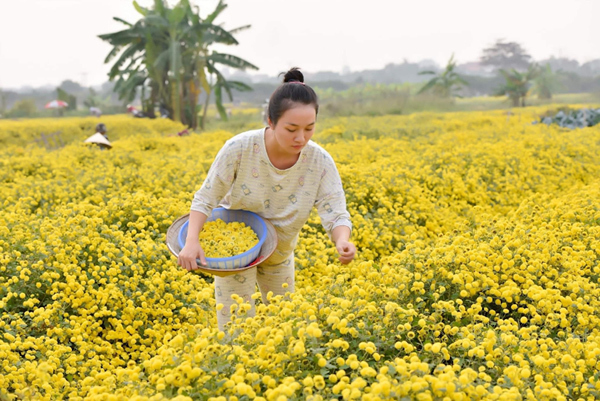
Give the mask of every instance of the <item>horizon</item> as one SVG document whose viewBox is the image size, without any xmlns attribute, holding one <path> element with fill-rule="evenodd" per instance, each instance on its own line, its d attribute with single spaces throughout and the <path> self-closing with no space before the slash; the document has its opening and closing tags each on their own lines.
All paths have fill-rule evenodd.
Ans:
<svg viewBox="0 0 600 401">
<path fill-rule="evenodd" d="M 39 86 L 31 86 L 25 85 L 17 88 L 5 87 L 0 86 L 0 90 L 9 91 L 19 93 L 38 90 L 42 91 L 47 90 L 54 90 L 62 85 L 66 81 L 71 81 L 85 88 L 100 89 L 101 86 L 111 82 L 108 79 L 102 83 L 91 85 L 84 85 L 76 79 L 68 78 L 56 84 L 47 84 Z M 323 73 L 332 73 L 339 74 L 341 77 L 352 74 L 357 74 L 368 71 L 378 71 L 382 70 L 389 65 L 401 65 L 405 63 L 414 64 L 427 64 L 431 66 L 432 59 L 423 59 L 416 61 L 404 60 L 401 62 L 392 62 L 378 68 L 367 69 L 354 71 L 350 70 L 346 67 L 342 67 L 342 71 L 323 70 L 317 71 L 307 71 L 302 69 L 303 75 L 313 75 Z M 224 67 L 224 76 L 231 76 L 241 74 L 247 74 L 250 78 L 267 77 L 276 81 L 278 74 L 268 74 L 257 71 L 228 70 L 228 67 Z M 552 55 L 548 58 L 543 60 L 532 60 L 539 63 L 553 59 L 562 59 Z M 479 59 L 474 61 L 466 61 L 457 65 L 458 67 L 473 63 L 479 63 Z M 436 63 L 434 68 L 441 70 L 444 66 Z M 255 83 L 268 82 L 264 80 L 256 80 L 251 83 Z M 598 58 L 586 62 L 600 61 L 600 57 Z M 586 63 L 578 62 L 580 66 Z M 465 75 L 478 75 L 476 74 L 462 74 Z M 568 59 L 571 60 L 578 61 L 573 59 Z"/>
<path fill-rule="evenodd" d="M 443 67 L 453 53 L 458 64 L 478 61 L 483 49 L 491 46 L 499 39 L 519 43 L 534 60 L 543 60 L 552 57 L 574 59 L 580 64 L 600 58 L 600 54 L 592 46 L 592 38 L 600 36 L 600 25 L 594 23 L 594 16 L 600 14 L 600 2 L 573 0 L 567 8 L 559 6 L 564 2 L 534 0 L 528 1 L 506 0 L 483 5 L 475 0 L 459 0 L 451 4 L 441 0 L 431 0 L 425 4 L 402 1 L 391 3 L 384 0 L 374 0 L 366 10 L 362 1 L 307 0 L 302 7 L 290 8 L 290 3 L 276 0 L 229 0 L 227 8 L 216 22 L 228 29 L 250 24 L 251 28 L 236 35 L 239 46 L 215 46 L 213 50 L 230 53 L 259 66 L 259 71 L 245 71 L 251 75 L 274 76 L 292 66 L 299 66 L 307 73 L 375 70 L 384 68 L 388 63 L 400 64 L 405 60 L 415 63 L 428 59 Z M 133 23 L 141 17 L 130 3 L 119 0 L 89 0 L 84 3 L 77 0 L 24 0 L 4 2 L 0 16 L 0 73 L 0 88 L 11 90 L 26 88 L 56 87 L 68 79 L 87 87 L 96 87 L 108 81 L 107 73 L 111 66 L 103 62 L 111 47 L 96 36 L 122 29 L 123 25 L 113 20 L 115 15 Z M 195 0 L 203 17 L 215 7 L 217 0 Z M 36 29 L 22 29 L 22 23 L 12 16 L 28 14 L 28 25 Z M 148 7 L 152 1 L 140 0 L 142 6 Z M 419 18 L 408 18 L 412 15 L 423 16 Z"/>
</svg>

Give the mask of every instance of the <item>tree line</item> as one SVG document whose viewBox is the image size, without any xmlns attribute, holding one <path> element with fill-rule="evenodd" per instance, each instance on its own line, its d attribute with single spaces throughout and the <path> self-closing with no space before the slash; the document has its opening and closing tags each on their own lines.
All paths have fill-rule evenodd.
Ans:
<svg viewBox="0 0 600 401">
<path fill-rule="evenodd" d="M 34 90 L 28 93 L 0 90 L 0 116 L 12 118 L 36 115 L 45 102 L 56 98 L 67 101 L 69 109 L 76 110 L 78 106 L 97 107 L 108 113 L 124 112 L 126 103 L 140 101 L 144 116 L 154 118 L 158 107 L 171 118 L 194 128 L 203 125 L 209 105 L 212 101 L 223 119 L 227 118 L 224 104 L 225 98 L 261 105 L 278 84 L 277 78 L 263 76 L 262 83 L 245 71 L 258 69 L 249 62 L 233 55 L 211 50 L 215 44 L 236 45 L 235 34 L 249 28 L 249 25 L 230 30 L 223 29 L 216 20 L 227 6 L 222 0 L 206 18 L 200 18 L 198 7 L 193 7 L 188 0 L 182 0 L 170 7 L 165 0 L 155 0 L 153 8 L 144 8 L 134 1 L 133 5 L 142 17 L 132 24 L 117 17 L 113 18 L 126 26 L 123 30 L 98 36 L 113 47 L 105 59 L 106 63 L 112 64 L 108 73 L 109 81 L 99 89 L 85 88 L 69 79 L 53 90 Z M 428 92 L 443 98 L 491 95 L 508 97 L 514 106 L 525 106 L 527 97 L 533 94 L 548 100 L 556 93 L 600 92 L 600 59 L 579 65 L 578 61 L 553 57 L 536 63 L 520 43 L 497 40 L 494 44 L 483 50 L 479 61 L 460 64 L 451 56 L 445 68 L 440 68 L 432 61 L 392 63 L 379 70 L 367 70 L 341 73 L 326 71 L 305 74 L 312 85 L 321 89 L 342 91 L 366 84 L 378 84 L 417 83 L 422 85 L 418 93 Z"/>
<path fill-rule="evenodd" d="M 526 98 L 531 94 L 535 94 L 541 99 L 551 99 L 553 94 L 558 92 L 563 88 L 564 78 L 572 78 L 573 74 L 561 69 L 554 69 L 550 63 L 536 63 L 520 44 L 516 42 L 507 42 L 500 39 L 494 45 L 483 50 L 479 64 L 484 67 L 488 67 L 493 79 L 498 78 L 504 79 L 499 81 L 495 79 L 496 84 L 491 90 L 491 96 L 507 96 L 514 107 L 521 106 L 526 106 Z M 421 88 L 420 93 L 429 91 L 439 96 L 447 98 L 460 96 L 470 84 L 465 77 L 458 73 L 457 66 L 452 55 L 444 70 L 439 72 L 433 71 L 424 71 L 419 74 L 434 76 Z M 600 74 L 597 74 L 586 87 L 585 91 L 600 91 Z M 600 62 L 595 64 L 596 72 L 600 72 Z"/>
</svg>

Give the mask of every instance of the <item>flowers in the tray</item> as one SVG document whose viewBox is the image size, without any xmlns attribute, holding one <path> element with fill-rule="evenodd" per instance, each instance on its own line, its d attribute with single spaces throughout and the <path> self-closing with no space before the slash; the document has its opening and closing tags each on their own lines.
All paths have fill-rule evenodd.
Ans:
<svg viewBox="0 0 600 401">
<path fill-rule="evenodd" d="M 221 219 L 217 219 L 205 223 L 199 237 L 201 245 L 205 253 L 205 256 L 211 258 L 222 258 L 235 256 L 243 253 L 249 250 L 257 244 L 259 240 L 255 232 L 243 222 L 233 222 L 227 223 Z"/>
</svg>

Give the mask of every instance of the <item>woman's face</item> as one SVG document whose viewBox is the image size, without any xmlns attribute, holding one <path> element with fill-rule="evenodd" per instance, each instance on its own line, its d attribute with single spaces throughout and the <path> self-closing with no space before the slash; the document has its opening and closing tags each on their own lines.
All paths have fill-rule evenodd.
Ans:
<svg viewBox="0 0 600 401">
<path fill-rule="evenodd" d="M 273 130 L 275 139 L 282 152 L 292 155 L 298 155 L 306 145 L 313 135 L 316 122 L 316 111 L 314 105 L 297 104 L 284 112 L 279 119 L 275 126 L 269 118 L 269 127 Z"/>
</svg>

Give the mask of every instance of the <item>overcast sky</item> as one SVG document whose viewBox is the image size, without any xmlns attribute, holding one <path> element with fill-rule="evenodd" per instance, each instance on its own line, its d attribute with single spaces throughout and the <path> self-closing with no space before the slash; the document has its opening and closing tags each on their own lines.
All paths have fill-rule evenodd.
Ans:
<svg viewBox="0 0 600 401">
<path fill-rule="evenodd" d="M 228 29 L 251 23 L 252 28 L 235 36 L 241 44 L 218 49 L 241 57 L 260 67 L 260 73 L 274 75 L 296 65 L 308 72 L 327 70 L 341 72 L 345 65 L 352 71 L 382 68 L 385 64 L 432 59 L 443 66 L 453 52 L 459 63 L 478 60 L 483 48 L 491 46 L 498 38 L 521 43 L 536 61 L 553 55 L 573 58 L 582 63 L 600 57 L 600 0 L 409 0 L 228 0 L 228 7 L 217 21 Z M 114 15 L 133 23 L 140 18 L 130 0 L 0 0 L 0 88 L 15 88 L 25 86 L 57 85 L 65 79 L 71 79 L 85 85 L 97 85 L 106 81 L 109 68 L 103 61 L 111 47 L 96 36 L 122 29 L 123 25 L 113 20 Z M 202 16 L 213 10 L 217 0 L 189 0 L 200 7 Z M 142 6 L 151 6 L 153 0 L 138 0 Z"/>
</svg>

